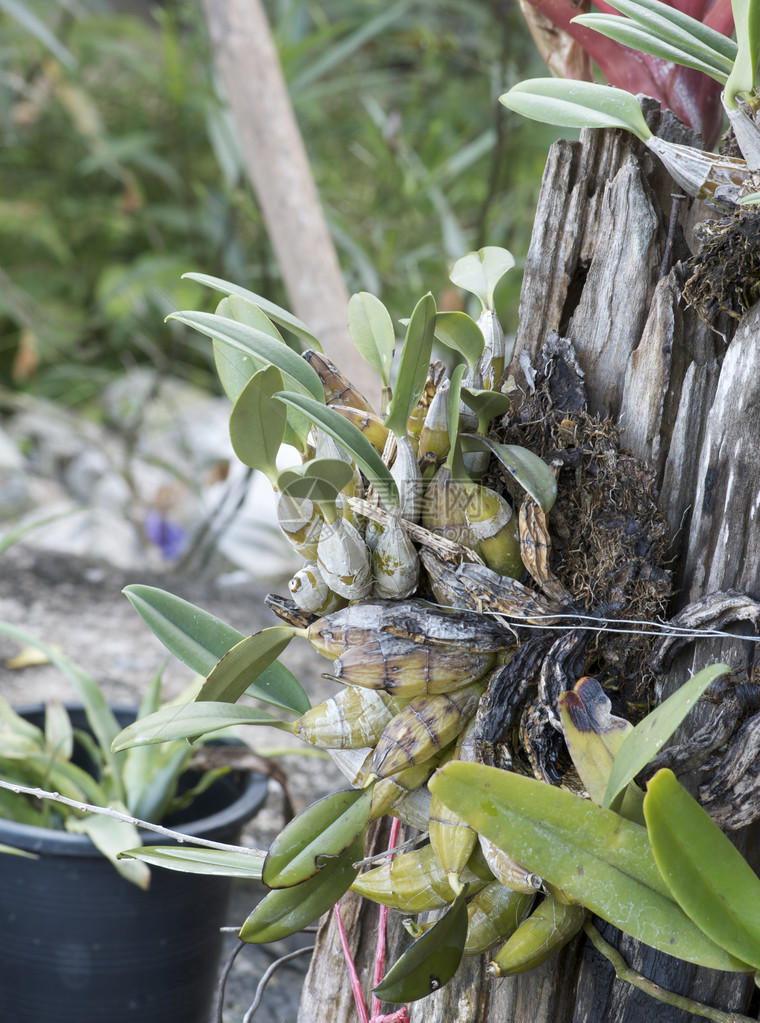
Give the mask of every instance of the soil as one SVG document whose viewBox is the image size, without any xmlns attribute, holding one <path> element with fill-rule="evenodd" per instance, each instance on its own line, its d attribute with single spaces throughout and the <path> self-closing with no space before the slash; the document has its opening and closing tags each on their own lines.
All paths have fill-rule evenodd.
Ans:
<svg viewBox="0 0 760 1023">
<path fill-rule="evenodd" d="M 129 576 L 111 565 L 95 560 L 41 551 L 18 544 L 0 556 L 0 621 L 12 623 L 59 649 L 99 681 L 109 702 L 135 705 L 151 677 L 166 661 L 166 653 L 120 592 L 129 583 L 138 582 L 165 588 L 200 606 L 248 634 L 278 621 L 264 604 L 266 588 L 253 581 L 223 587 L 211 580 L 191 579 L 174 574 Z M 289 794 L 296 811 L 346 783 L 335 766 L 320 753 L 315 756 L 296 738 L 264 728 L 239 728 L 236 733 L 257 753 L 271 758 L 284 773 Z M 0 694 L 14 705 L 42 702 L 55 697 L 67 702 L 78 702 L 70 682 L 50 663 L 13 668 L 8 664 L 19 652 L 19 643 L 0 635 Z M 244 946 L 235 961 L 226 985 L 224 1023 L 241 1023 L 264 971 L 282 954 L 311 943 L 311 935 L 302 935 L 267 946 Z M 256 1023 L 294 1023 L 309 955 L 302 955 L 274 974 L 255 1016 Z M 305 685 L 313 704 L 332 694 L 338 687 L 320 676 L 329 664 L 302 642 L 295 641 L 281 658 Z M 266 848 L 285 821 L 282 788 L 271 780 L 266 805 L 246 830 L 243 841 L 248 845 Z M 238 929 L 264 892 L 256 883 L 235 882 L 228 914 L 229 926 Z M 193 679 L 190 670 L 171 657 L 164 668 L 164 696 L 176 696 Z M 226 938 L 226 955 L 240 944 L 233 930 Z M 269 588 L 287 593 L 284 582 Z"/>
</svg>

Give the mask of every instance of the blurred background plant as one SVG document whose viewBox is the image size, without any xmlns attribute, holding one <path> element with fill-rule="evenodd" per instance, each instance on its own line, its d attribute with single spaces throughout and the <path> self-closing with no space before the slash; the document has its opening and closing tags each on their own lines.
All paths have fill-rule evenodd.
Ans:
<svg viewBox="0 0 760 1023">
<path fill-rule="evenodd" d="M 200 307 L 214 299 L 180 274 L 191 266 L 224 277 L 287 305 L 271 250 L 215 80 L 200 4 L 137 5 L 137 14 L 105 0 L 3 0 L 0 96 L 4 196 L 0 203 L 0 377 L 9 388 L 100 413 L 96 400 L 106 384 L 132 366 L 147 363 L 206 388 L 215 388 L 209 350 L 180 324 L 161 324 L 174 307 Z M 267 10 L 316 180 L 350 290 L 366 289 L 382 296 L 395 318 L 408 315 L 419 291 L 435 287 L 457 256 L 488 241 L 525 252 L 547 144 L 554 133 L 503 115 L 497 100 L 504 87 L 540 66 L 516 7 L 502 2 L 403 0 L 389 6 L 379 0 L 270 0 Z M 518 275 L 500 294 L 500 314 L 507 324 L 515 321 Z"/>
</svg>

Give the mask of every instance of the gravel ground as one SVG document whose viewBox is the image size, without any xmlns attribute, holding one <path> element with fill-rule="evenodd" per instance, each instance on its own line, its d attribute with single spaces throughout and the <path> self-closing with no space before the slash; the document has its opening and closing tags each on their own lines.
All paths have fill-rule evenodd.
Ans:
<svg viewBox="0 0 760 1023">
<path fill-rule="evenodd" d="M 135 703 L 166 654 L 120 592 L 131 581 L 163 587 L 206 609 L 248 634 L 276 621 L 263 602 L 266 589 L 253 582 L 228 587 L 169 574 L 133 577 L 101 561 L 35 550 L 19 543 L 0 556 L 0 619 L 22 627 L 60 649 L 99 680 L 108 699 L 115 703 Z M 330 760 L 304 755 L 302 744 L 287 734 L 262 728 L 243 728 L 238 733 L 258 753 L 273 755 L 286 775 L 288 790 L 297 811 L 316 798 L 346 784 Z M 234 962 L 226 986 L 223 1023 L 242 1023 L 263 972 L 281 954 L 311 944 L 310 935 L 302 935 L 270 946 L 244 946 Z M 76 703 L 70 684 L 49 664 L 12 669 L 6 663 L 18 653 L 18 644 L 0 635 L 0 693 L 14 705 L 44 701 L 53 696 Z M 278 971 L 267 988 L 254 1023 L 295 1023 L 302 980 L 308 965 L 308 955 L 302 955 Z M 303 642 L 294 642 L 282 658 L 305 685 L 314 704 L 334 692 L 335 685 L 319 677 L 326 664 Z M 284 823 L 281 787 L 271 782 L 266 805 L 245 830 L 245 844 L 266 847 Z M 236 882 L 228 914 L 229 925 L 239 927 L 263 893 L 259 885 Z M 192 680 L 189 670 L 177 662 L 170 662 L 164 673 L 165 696 L 174 696 Z M 240 943 L 232 933 L 225 938 L 227 955 Z M 283 593 L 283 583 L 268 588 Z"/>
</svg>

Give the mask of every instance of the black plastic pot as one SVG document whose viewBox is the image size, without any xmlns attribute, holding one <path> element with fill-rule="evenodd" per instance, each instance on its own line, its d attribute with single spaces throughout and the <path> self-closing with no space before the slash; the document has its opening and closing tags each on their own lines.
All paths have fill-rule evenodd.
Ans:
<svg viewBox="0 0 760 1023">
<path fill-rule="evenodd" d="M 221 936 L 231 884 L 229 879 L 152 868 L 150 888 L 146 893 L 123 879 L 85 836 L 27 826 L 0 819 L 0 842 L 38 854 L 38 860 L 0 854 L 0 1021 L 9 1023 L 208 1023 L 216 982 Z M 261 774 L 229 773 L 194 802 L 181 824 L 177 818 L 167 824 L 187 834 L 229 843 L 238 843 L 243 824 L 259 810 L 266 796 L 267 779 Z M 75 727 L 87 727 L 83 711 L 69 708 Z M 134 718 L 134 710 L 113 708 L 124 725 Z M 26 709 L 24 715 L 39 725 L 43 712 L 39 707 L 36 712 Z M 153 845 L 168 840 L 146 831 L 146 841 Z"/>
</svg>

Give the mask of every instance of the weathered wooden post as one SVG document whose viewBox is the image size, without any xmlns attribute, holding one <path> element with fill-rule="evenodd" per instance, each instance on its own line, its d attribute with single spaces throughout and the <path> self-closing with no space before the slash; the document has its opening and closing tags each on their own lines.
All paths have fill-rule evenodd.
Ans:
<svg viewBox="0 0 760 1023">
<path fill-rule="evenodd" d="M 585 130 L 579 142 L 559 142 L 552 147 L 546 167 L 522 289 L 520 316 L 513 366 L 518 377 L 522 360 L 535 356 L 552 330 L 571 340 L 585 375 L 591 411 L 609 415 L 618 423 L 623 445 L 654 466 L 660 491 L 659 505 L 668 525 L 677 587 L 673 611 L 707 592 L 737 587 L 760 599 L 760 304 L 726 327 L 725 339 L 710 329 L 681 301 L 682 276 L 679 266 L 661 275 L 674 184 L 643 146 L 622 131 Z M 455 980 L 409 1009 L 413 1023 L 628 1023 L 682 1023 L 696 1017 L 655 1000 L 616 978 L 610 964 L 581 937 L 544 965 L 528 973 L 494 982 L 486 978 L 484 958 L 465 960 Z M 753 986 L 750 977 L 703 970 L 656 952 L 603 925 L 602 932 L 632 966 L 664 987 L 724 1010 L 748 1012 Z M 354 1023 L 356 1014 L 333 922 L 321 931 L 302 999 L 299 1023 Z M 691 644 L 674 664 L 667 683 L 673 690 L 698 668 L 717 659 L 751 667 L 755 646 L 737 640 Z M 366 992 L 370 989 L 378 908 L 348 896 L 344 901 L 346 925 Z M 679 208 L 686 238 L 694 221 L 711 215 L 689 200 Z M 649 116 L 672 141 L 684 141 L 682 128 L 657 111 Z M 680 230 L 674 259 L 682 258 L 685 246 Z M 387 831 L 373 837 L 376 849 L 383 849 Z M 398 941 L 398 922 L 391 929 L 391 946 Z M 746 852 L 746 834 L 737 841 Z"/>
</svg>

